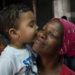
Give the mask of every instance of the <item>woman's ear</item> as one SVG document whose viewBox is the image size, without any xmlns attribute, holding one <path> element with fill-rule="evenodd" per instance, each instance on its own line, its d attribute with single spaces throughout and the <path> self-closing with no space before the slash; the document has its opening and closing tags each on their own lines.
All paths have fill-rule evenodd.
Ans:
<svg viewBox="0 0 75 75">
<path fill-rule="evenodd" d="M 9 31 L 10 38 L 17 39 L 18 38 L 18 34 L 16 29 L 14 28 L 10 28 Z"/>
</svg>

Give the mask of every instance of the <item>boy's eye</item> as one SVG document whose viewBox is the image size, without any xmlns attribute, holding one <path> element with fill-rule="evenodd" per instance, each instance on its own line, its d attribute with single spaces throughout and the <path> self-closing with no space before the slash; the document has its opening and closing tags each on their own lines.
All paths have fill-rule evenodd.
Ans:
<svg viewBox="0 0 75 75">
<path fill-rule="evenodd" d="M 30 27 L 34 27 L 35 24 L 33 20 L 29 25 Z"/>
<path fill-rule="evenodd" d="M 32 24 L 28 25 L 31 27 L 34 27 L 34 25 Z"/>
</svg>

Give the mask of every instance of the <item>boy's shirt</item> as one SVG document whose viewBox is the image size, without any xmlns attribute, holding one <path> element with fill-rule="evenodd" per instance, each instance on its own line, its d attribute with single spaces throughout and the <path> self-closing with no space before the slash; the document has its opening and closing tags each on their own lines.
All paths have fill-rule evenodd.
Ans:
<svg viewBox="0 0 75 75">
<path fill-rule="evenodd" d="M 0 60 L 0 75 L 36 75 L 37 73 L 37 68 L 35 64 L 32 63 L 35 61 L 32 60 L 32 56 L 30 51 L 26 49 L 17 49 L 12 47 L 8 45 L 4 50 L 1 55 Z"/>
</svg>

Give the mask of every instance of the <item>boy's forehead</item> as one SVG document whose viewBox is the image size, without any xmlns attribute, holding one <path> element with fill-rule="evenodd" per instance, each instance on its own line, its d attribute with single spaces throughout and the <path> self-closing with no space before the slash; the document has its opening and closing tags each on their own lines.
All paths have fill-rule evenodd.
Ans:
<svg viewBox="0 0 75 75">
<path fill-rule="evenodd" d="M 23 20 L 21 21 L 26 20 L 30 20 L 28 19 L 33 20 L 34 20 L 34 16 L 32 12 L 30 10 L 29 12 L 25 12 L 21 13 L 20 18 L 20 20 Z"/>
</svg>

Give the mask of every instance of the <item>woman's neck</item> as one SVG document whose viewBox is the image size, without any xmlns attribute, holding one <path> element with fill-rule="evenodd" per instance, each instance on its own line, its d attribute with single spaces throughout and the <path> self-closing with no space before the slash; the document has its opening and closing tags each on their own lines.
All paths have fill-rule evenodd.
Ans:
<svg viewBox="0 0 75 75">
<path fill-rule="evenodd" d="M 48 56 L 46 57 L 47 56 L 44 57 L 43 55 L 41 58 L 40 56 L 41 63 L 40 68 L 44 70 L 50 70 L 55 69 L 61 64 L 59 60 L 60 58 L 59 57 L 61 56 L 57 56 L 52 58 Z"/>
</svg>

